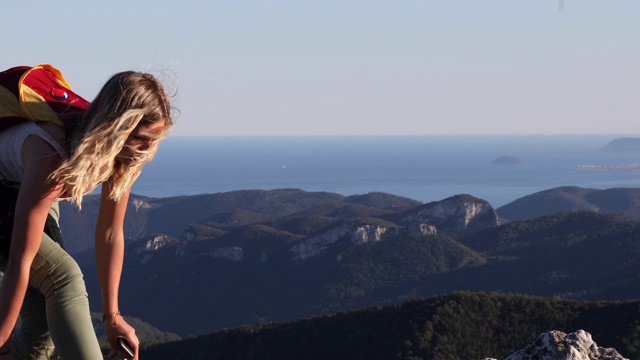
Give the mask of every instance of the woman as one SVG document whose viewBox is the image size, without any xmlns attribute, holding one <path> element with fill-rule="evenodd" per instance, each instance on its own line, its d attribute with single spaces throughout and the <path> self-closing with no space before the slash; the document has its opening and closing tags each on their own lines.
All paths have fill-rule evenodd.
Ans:
<svg viewBox="0 0 640 360">
<path fill-rule="evenodd" d="M 169 99 L 162 86 L 152 75 L 134 72 L 123 72 L 113 76 L 81 115 L 73 132 L 68 136 L 63 127 L 49 123 L 27 121 L 0 131 L 0 151 L 3 147 L 11 149 L 0 153 L 0 177 L 20 184 L 16 203 L 8 257 L 4 260 L 5 272 L 0 291 L 0 359 L 45 359 L 54 352 L 64 359 L 103 359 L 91 322 L 85 285 L 78 265 L 50 236 L 42 232 L 49 218 L 57 219 L 57 200 L 68 199 L 80 206 L 83 195 L 101 184 L 101 200 L 95 233 L 96 260 L 104 313 L 103 320 L 112 355 L 116 353 L 118 338 L 124 338 L 131 346 L 137 360 L 139 342 L 133 329 L 120 314 L 118 304 L 118 290 L 123 262 L 124 248 L 123 224 L 131 187 L 145 163 L 154 156 L 159 142 L 173 124 Z M 19 316 L 21 327 L 12 332 Z"/>
</svg>

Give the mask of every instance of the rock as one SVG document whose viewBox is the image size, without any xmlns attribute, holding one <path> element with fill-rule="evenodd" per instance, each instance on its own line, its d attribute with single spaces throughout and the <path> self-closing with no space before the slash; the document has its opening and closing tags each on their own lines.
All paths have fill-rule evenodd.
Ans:
<svg viewBox="0 0 640 360">
<path fill-rule="evenodd" d="M 535 341 L 523 348 L 507 356 L 502 360 L 629 360 L 618 353 L 615 349 L 598 347 L 592 338 L 591 334 L 583 330 L 579 330 L 573 333 L 567 334 L 563 332 L 554 330 L 540 335 Z"/>
<path fill-rule="evenodd" d="M 479 199 L 469 195 L 457 195 L 441 201 L 429 203 L 422 206 L 402 219 L 403 222 L 414 223 L 429 224 L 441 228 L 457 229 L 459 230 L 477 226 L 494 226 L 498 225 L 498 217 L 495 210 L 491 204 L 484 200 Z"/>
<path fill-rule="evenodd" d="M 160 249 L 176 244 L 177 240 L 167 235 L 161 234 L 156 235 L 148 236 L 148 239 L 139 242 L 143 244 L 137 248 L 136 251 L 138 254 L 146 252 L 154 252 Z"/>
<path fill-rule="evenodd" d="M 422 223 L 413 223 L 408 226 L 409 233 L 420 235 L 436 235 L 437 233 L 437 229 L 435 226 Z"/>
<path fill-rule="evenodd" d="M 325 252 L 331 245 L 341 240 L 347 240 L 354 245 L 359 245 L 364 243 L 381 241 L 390 233 L 397 234 L 397 229 L 394 228 L 390 229 L 385 227 L 373 225 L 362 225 L 344 224 L 317 235 L 304 240 L 289 249 L 293 254 L 291 260 L 295 261 L 317 256 Z"/>
<path fill-rule="evenodd" d="M 139 241 L 140 245 L 135 249 L 135 253 L 139 258 L 139 262 L 142 264 L 146 264 L 154 255 L 158 250 L 178 245 L 179 241 L 176 239 L 164 234 L 157 234 L 148 236 Z"/>
<path fill-rule="evenodd" d="M 132 198 L 131 203 L 135 208 L 136 213 L 142 209 L 149 209 L 153 206 L 150 203 L 140 198 Z"/>
<path fill-rule="evenodd" d="M 390 228 L 382 226 L 363 224 L 359 225 L 351 224 L 344 224 L 333 228 L 325 232 L 305 239 L 288 249 L 292 254 L 290 260 L 295 261 L 302 260 L 320 255 L 327 251 L 329 247 L 341 241 L 346 241 L 355 246 L 371 242 L 378 242 L 396 238 L 405 234 L 412 234 L 424 236 L 437 234 L 437 228 L 432 225 L 421 223 L 412 223 L 404 229 L 394 227 Z"/>
<path fill-rule="evenodd" d="M 318 235 L 306 239 L 290 248 L 290 250 L 293 254 L 291 261 L 303 260 L 307 258 L 318 256 L 327 250 L 331 244 L 338 242 L 341 239 L 353 233 L 353 229 L 352 226 L 346 225 L 341 225 Z"/>
</svg>

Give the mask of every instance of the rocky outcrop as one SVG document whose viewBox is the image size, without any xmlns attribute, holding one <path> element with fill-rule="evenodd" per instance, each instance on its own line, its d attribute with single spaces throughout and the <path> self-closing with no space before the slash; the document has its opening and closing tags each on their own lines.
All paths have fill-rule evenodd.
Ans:
<svg viewBox="0 0 640 360">
<path fill-rule="evenodd" d="M 161 234 L 149 236 L 147 240 L 140 241 L 141 245 L 137 247 L 135 253 L 140 256 L 140 263 L 145 264 L 153 257 L 155 252 L 163 248 L 171 246 L 176 244 L 179 242 L 177 240 L 167 235 Z"/>
<path fill-rule="evenodd" d="M 409 233 L 421 235 L 433 235 L 437 234 L 437 229 L 435 226 L 422 223 L 413 223 L 415 224 L 410 224 L 408 227 Z"/>
<path fill-rule="evenodd" d="M 368 225 L 364 225 L 356 227 L 356 228 L 351 237 L 351 242 L 356 245 L 366 243 L 372 241 L 381 241 L 385 233 L 389 230 L 387 227 Z"/>
<path fill-rule="evenodd" d="M 147 241 L 142 241 L 142 245 L 138 247 L 136 253 L 150 252 L 154 252 L 162 248 L 175 244 L 177 240 L 169 236 L 162 234 L 151 236 Z"/>
<path fill-rule="evenodd" d="M 374 230 L 369 226 L 365 227 L 343 224 L 318 235 L 305 239 L 289 249 L 293 254 L 291 261 L 301 260 L 319 255 L 328 249 L 330 245 L 336 243 L 340 240 L 345 239 L 353 240 L 354 244 L 363 243 L 370 241 L 380 241 L 383 234 L 388 230 L 385 228 L 379 228 Z"/>
<path fill-rule="evenodd" d="M 140 211 L 142 209 L 149 209 L 152 207 L 150 203 L 142 199 L 138 198 L 132 198 L 131 203 L 133 207 L 134 207 L 136 212 Z"/>
<path fill-rule="evenodd" d="M 559 331 L 553 331 L 541 334 L 536 340 L 525 347 L 507 356 L 502 360 L 629 360 L 619 354 L 615 349 L 599 347 L 592 338 L 591 334 L 583 330 L 579 330 L 569 334 Z M 494 359 L 484 359 L 487 360 L 496 360 Z"/>
<path fill-rule="evenodd" d="M 424 223 L 434 225 L 439 228 L 443 228 L 459 230 L 477 226 L 494 226 L 498 225 L 498 217 L 495 210 L 491 204 L 484 200 L 479 199 L 469 195 L 457 195 L 441 201 L 429 203 L 418 208 L 402 219 L 403 222 L 414 223 Z"/>
<path fill-rule="evenodd" d="M 290 259 L 293 261 L 303 260 L 307 258 L 318 256 L 328 250 L 331 245 L 341 241 L 347 241 L 354 245 L 358 245 L 370 242 L 374 242 L 386 240 L 408 233 L 422 235 L 436 234 L 437 231 L 435 227 L 431 225 L 417 223 L 404 228 L 387 227 L 375 225 L 361 225 L 345 224 L 331 229 L 318 235 L 310 237 L 293 246 L 289 249 L 293 254 Z"/>
</svg>

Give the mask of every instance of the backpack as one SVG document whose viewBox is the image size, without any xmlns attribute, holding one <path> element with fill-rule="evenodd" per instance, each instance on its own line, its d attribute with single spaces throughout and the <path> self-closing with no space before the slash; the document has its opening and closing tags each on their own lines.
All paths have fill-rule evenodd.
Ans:
<svg viewBox="0 0 640 360">
<path fill-rule="evenodd" d="M 64 127 L 67 134 L 71 133 L 76 125 L 79 117 L 89 106 L 89 102 L 73 92 L 59 70 L 48 64 L 42 64 L 34 67 L 24 66 L 16 67 L 0 72 L 0 131 L 11 126 L 24 121 L 41 121 L 50 122 Z M 14 212 L 20 185 L 0 179 L 0 256 L 8 259 L 14 218 Z M 60 230 L 56 220 L 49 214 L 43 231 L 62 246 L 62 239 Z"/>
<path fill-rule="evenodd" d="M 59 70 L 48 64 L 41 64 L 33 67 L 25 66 L 13 67 L 0 73 L 0 130 L 24 121 L 39 121 L 50 122 L 64 127 L 68 135 L 76 125 L 79 117 L 89 107 L 89 102 L 72 91 L 71 87 L 66 81 Z"/>
</svg>

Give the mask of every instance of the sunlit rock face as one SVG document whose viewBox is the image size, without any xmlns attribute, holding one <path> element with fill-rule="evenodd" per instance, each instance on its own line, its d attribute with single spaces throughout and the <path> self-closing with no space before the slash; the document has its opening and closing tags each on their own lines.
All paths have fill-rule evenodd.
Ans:
<svg viewBox="0 0 640 360">
<path fill-rule="evenodd" d="M 373 241 L 382 241 L 384 234 L 389 230 L 385 227 L 369 225 L 358 225 L 344 224 L 318 235 L 306 239 L 290 248 L 293 255 L 290 260 L 294 261 L 301 260 L 319 255 L 325 252 L 331 245 L 341 241 L 348 241 L 355 245 Z"/>
<path fill-rule="evenodd" d="M 542 334 L 533 342 L 521 349 L 507 356 L 504 360 L 623 360 L 628 359 L 619 354 L 615 349 L 599 347 L 592 338 L 591 334 L 583 330 L 579 330 L 569 334 L 559 331 L 552 331 Z"/>
<path fill-rule="evenodd" d="M 320 255 L 327 251 L 332 245 L 342 241 L 355 246 L 371 242 L 376 242 L 389 240 L 405 234 L 426 235 L 433 235 L 437 233 L 436 227 L 431 225 L 415 223 L 405 228 L 389 227 L 374 225 L 367 225 L 343 224 L 323 233 L 303 240 L 289 249 L 292 254 L 291 259 L 293 261 L 302 260 Z"/>
<path fill-rule="evenodd" d="M 458 195 L 444 200 L 423 205 L 402 219 L 403 227 L 399 228 L 395 227 L 391 228 L 377 225 L 364 225 L 344 224 L 318 235 L 307 238 L 290 248 L 292 261 L 296 261 L 317 256 L 327 251 L 332 245 L 342 241 L 349 241 L 353 246 L 374 241 L 382 241 L 391 239 L 407 233 L 419 235 L 435 235 L 440 227 L 448 229 L 461 230 L 471 227 L 498 226 L 498 217 L 492 205 L 486 201 L 467 195 Z"/>
<path fill-rule="evenodd" d="M 416 223 L 423 223 L 433 225 L 439 228 L 459 229 L 460 230 L 472 226 L 494 226 L 498 224 L 498 217 L 492 205 L 486 201 L 474 197 L 469 195 L 457 195 L 444 200 L 423 205 L 414 212 L 402 219 L 403 222 Z"/>
</svg>

